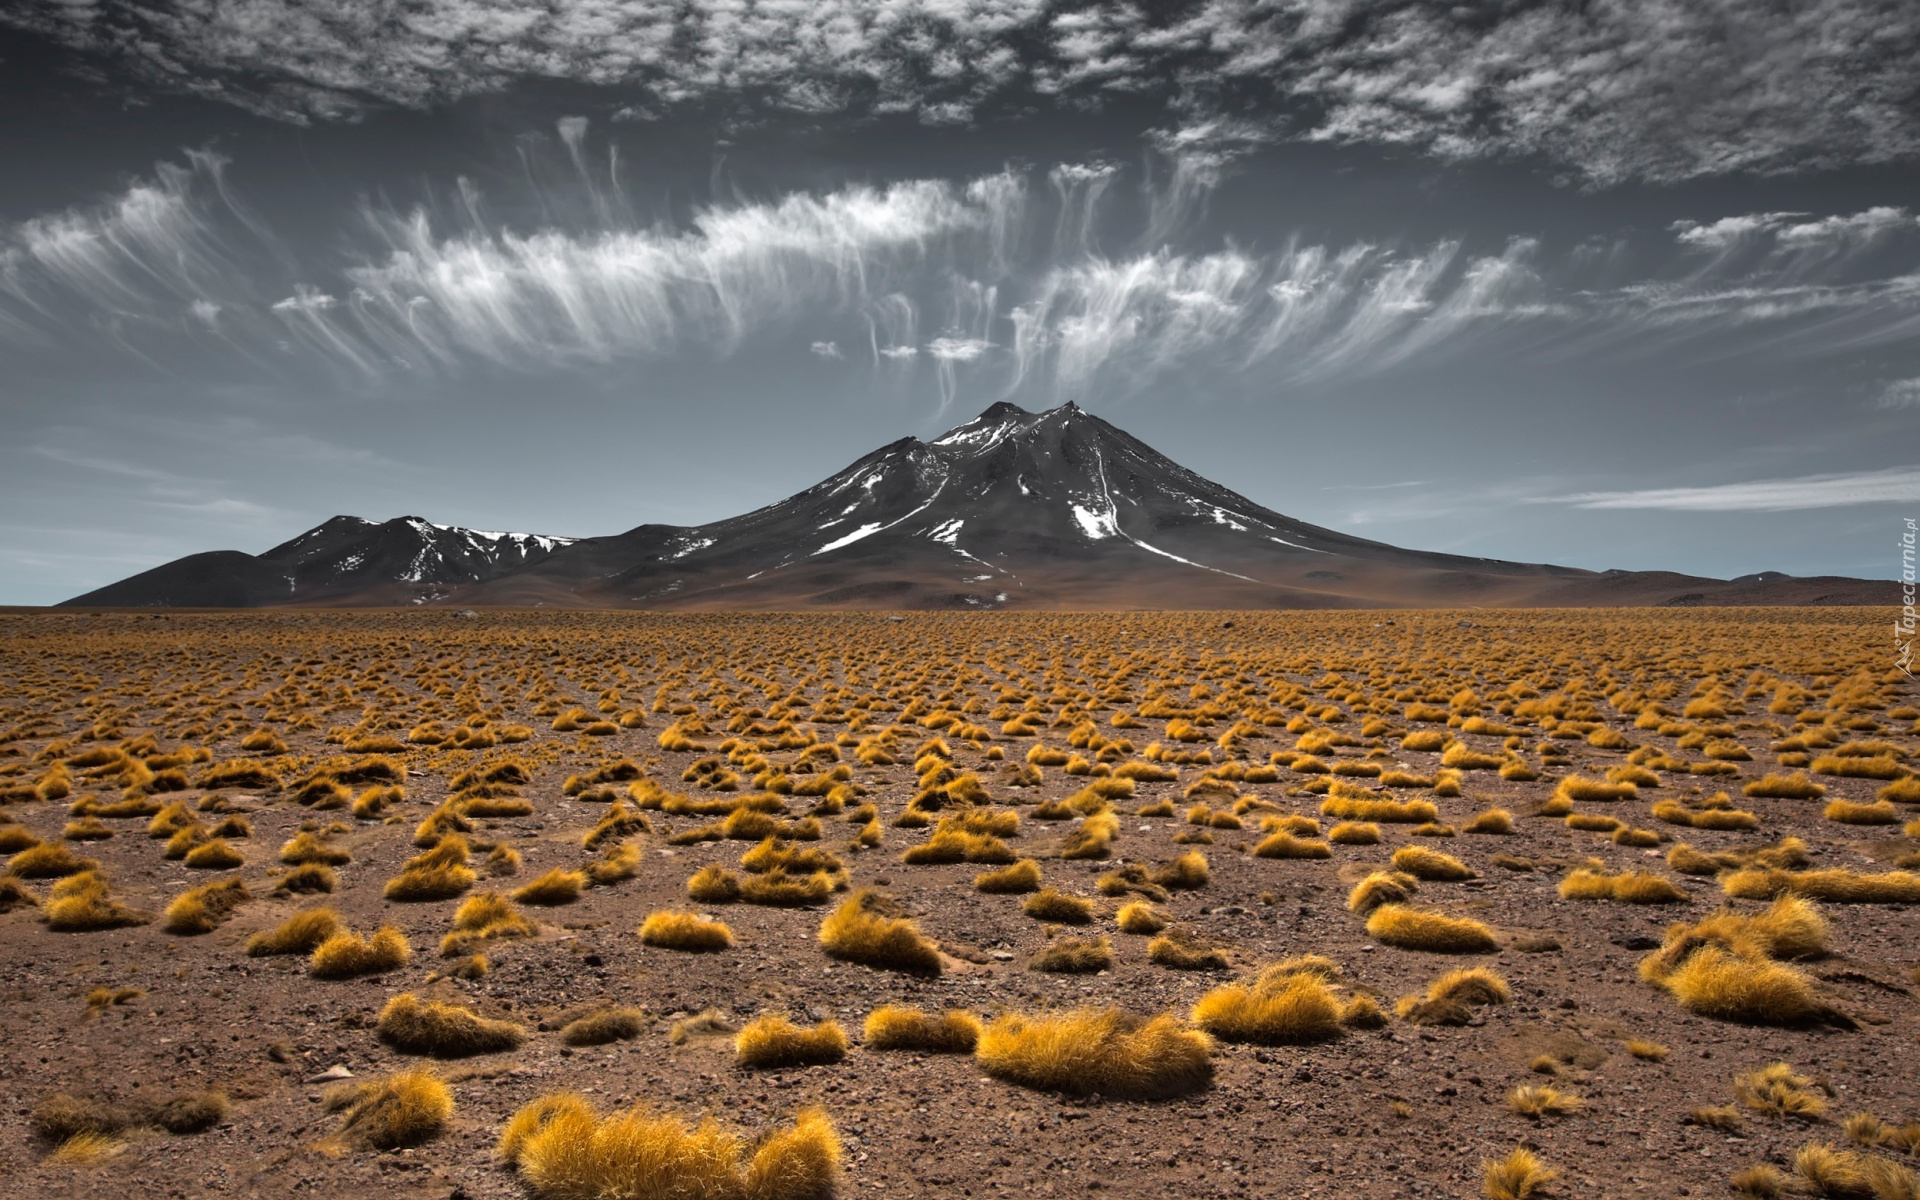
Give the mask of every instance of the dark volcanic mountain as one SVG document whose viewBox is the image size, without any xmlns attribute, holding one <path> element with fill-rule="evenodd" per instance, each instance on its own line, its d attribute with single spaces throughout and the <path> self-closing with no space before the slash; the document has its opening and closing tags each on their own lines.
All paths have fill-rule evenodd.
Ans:
<svg viewBox="0 0 1920 1200">
<path fill-rule="evenodd" d="M 252 607 L 306 601 L 331 601 L 357 604 L 423 602 L 441 598 L 451 587 L 481 583 L 534 564 L 575 539 L 479 531 L 432 524 L 414 516 L 378 523 L 351 516 L 338 516 L 256 557 L 235 551 L 219 551 L 186 557 L 64 602 L 68 605 L 200 607 Z"/>
<path fill-rule="evenodd" d="M 468 531 L 406 518 L 379 524 L 341 516 L 257 557 L 229 551 L 189 557 L 67 602 L 87 605 L 462 604 L 761 609 L 816 607 L 909 608 L 1212 608 L 1809 603 L 1891 603 L 1892 584 L 1842 579 L 1793 579 L 1770 572 L 1729 582 L 1667 573 L 1603 572 L 1411 551 L 1300 523 L 1190 472 L 1119 429 L 1071 404 L 1038 415 L 1003 402 L 931 442 L 908 437 L 883 447 L 807 491 L 746 515 L 698 527 L 644 525 L 617 536 L 576 540 Z"/>
</svg>

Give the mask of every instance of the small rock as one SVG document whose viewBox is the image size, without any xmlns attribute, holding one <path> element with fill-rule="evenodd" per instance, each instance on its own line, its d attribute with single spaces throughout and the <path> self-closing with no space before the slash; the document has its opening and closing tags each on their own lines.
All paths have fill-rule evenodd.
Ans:
<svg viewBox="0 0 1920 1200">
<path fill-rule="evenodd" d="M 306 1083 L 320 1083 L 354 1078 L 354 1073 L 342 1064 L 336 1064 L 321 1072 L 306 1079 Z"/>
</svg>

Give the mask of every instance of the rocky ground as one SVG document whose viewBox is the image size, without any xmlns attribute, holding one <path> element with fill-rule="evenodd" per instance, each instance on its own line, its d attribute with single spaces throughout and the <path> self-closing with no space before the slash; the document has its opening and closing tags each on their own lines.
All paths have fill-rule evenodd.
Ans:
<svg viewBox="0 0 1920 1200">
<path fill-rule="evenodd" d="M 1785 1164 L 1808 1139 L 1845 1143 L 1839 1120 L 1862 1110 L 1896 1122 L 1920 1117 L 1915 980 L 1920 948 L 1909 906 L 1825 904 L 1833 956 L 1801 965 L 1857 1027 L 1758 1028 L 1693 1017 L 1635 972 L 1672 921 L 1698 919 L 1726 901 L 1715 881 L 1668 871 L 1665 845 L 1637 849 L 1530 814 L 1569 772 L 1598 777 L 1630 753 L 1570 739 L 1563 760 L 1541 764 L 1533 725 L 1519 754 L 1542 773 L 1529 782 L 1471 770 L 1458 797 L 1431 797 L 1454 827 L 1492 805 L 1515 813 L 1514 834 L 1421 838 L 1388 824 L 1380 846 L 1335 846 L 1330 861 L 1255 859 L 1260 812 L 1192 847 L 1182 794 L 1204 768 L 1187 764 L 1176 782 L 1142 783 L 1122 813 L 1171 797 L 1180 816 L 1125 819 L 1109 862 L 1052 859 L 1065 825 L 1026 818 L 1011 845 L 1061 890 L 1094 898 L 1096 877 L 1125 862 L 1162 863 L 1193 847 L 1208 857 L 1210 882 L 1165 904 L 1177 924 L 1229 950 L 1233 971 L 1174 971 L 1147 962 L 1146 939 L 1115 932 L 1105 896 L 1094 929 L 1114 937 L 1117 965 L 1093 977 L 1040 974 L 1026 964 L 1058 931 L 1021 914 L 1021 897 L 978 894 L 974 865 L 905 866 L 899 856 L 926 832 L 889 826 L 878 849 L 848 848 L 855 827 L 829 815 L 822 845 L 846 859 L 854 886 L 877 886 L 903 904 L 946 954 L 937 980 L 835 962 L 816 940 L 825 907 L 691 906 L 731 925 L 737 947 L 712 955 L 643 947 L 634 931 L 652 910 L 687 907 L 685 879 L 707 863 L 736 869 L 747 841 L 670 846 L 669 836 L 710 819 L 652 813 L 639 875 L 556 908 L 531 908 L 540 936 L 491 946 L 484 978 L 428 980 L 447 965 L 434 953 L 457 901 L 397 904 L 381 898 L 458 763 L 412 750 L 400 823 L 310 813 L 285 792 L 225 790 L 253 825 L 239 876 L 255 897 L 213 933 L 180 938 L 154 924 L 90 933 L 51 932 L 30 906 L 0 916 L 0 1190 L 11 1196 L 528 1197 L 529 1190 L 492 1152 L 502 1124 L 523 1103 L 557 1089 L 720 1120 L 748 1134 L 824 1105 L 847 1141 L 845 1196 L 1466 1197 L 1481 1194 L 1482 1161 L 1528 1145 L 1560 1173 L 1550 1196 L 1723 1195 L 1731 1172 L 1764 1161 Z M 1213 1086 L 1183 1099 L 1145 1104 L 1034 1092 L 985 1076 L 968 1056 L 870 1051 L 857 1045 L 860 1021 L 882 1002 L 993 1013 L 1092 1004 L 1184 1014 L 1203 993 L 1264 963 L 1305 953 L 1325 954 L 1386 1007 L 1456 965 L 1487 965 L 1510 983 L 1514 998 L 1455 1028 L 1401 1022 L 1304 1048 L 1217 1044 Z M 1244 619 L 1223 632 L 1214 613 L 1147 644 L 1168 677 L 1192 683 L 1206 655 L 1273 667 L 1267 679 L 1307 686 L 1375 641 L 1384 653 L 1451 654 L 1463 668 L 1497 634 L 1572 650 L 1543 693 L 1592 675 L 1610 642 L 1592 614 L 1501 614 L 1479 628 L 1405 615 L 1394 629 L 1355 614 Z M 6 743 L 23 765 L 77 726 L 84 696 L 112 688 L 113 646 L 156 656 L 190 643 L 236 679 L 274 637 L 309 638 L 315 659 L 354 640 L 261 615 L 216 637 L 106 617 L 82 637 L 69 618 L 11 617 L 0 652 L 17 736 Z M 1818 801 L 1740 798 L 1739 784 L 1777 768 L 1772 746 L 1796 715 L 1769 715 L 1762 695 L 1725 719 L 1753 757 L 1727 778 L 1668 773 L 1634 800 L 1584 805 L 1711 851 L 1803 837 L 1816 864 L 1882 872 L 1916 848 L 1898 826 L 1854 827 L 1823 820 Z M 334 1067 L 368 1078 L 419 1062 L 385 1047 L 372 1025 L 386 999 L 402 991 L 459 1001 L 529 1028 L 522 1049 L 440 1064 L 457 1102 L 449 1130 L 418 1148 L 379 1153 L 341 1140 L 316 1078 Z M 607 738 L 549 732 L 503 683 L 506 714 L 538 729 L 529 817 L 477 822 L 476 840 L 507 841 L 525 860 L 506 887 L 584 860 L 579 840 L 605 809 L 562 794 L 567 775 L 624 756 L 673 791 L 699 752 L 660 749 L 667 713 Z M 318 899 L 272 896 L 276 849 L 315 817 L 351 826 L 333 839 L 352 853 L 330 902 L 355 930 L 396 923 L 415 947 L 407 967 L 354 981 L 317 982 L 301 957 L 246 958 L 244 941 Z M 1504 948 L 1462 960 L 1374 944 L 1344 902 L 1351 884 L 1416 842 L 1460 857 L 1479 878 L 1421 885 L 1421 903 L 1488 923 Z M 224 1122 L 196 1136 L 135 1132 L 97 1163 L 57 1163 L 29 1124 L 36 1104 L 62 1090 L 121 1102 L 202 1086 L 223 1090 L 234 1103 Z M 840 1064 L 778 1072 L 737 1068 L 724 1035 L 669 1043 L 675 1020 L 711 1008 L 736 1025 L 764 1012 L 843 1023 L 857 1044 Z M 164 859 L 141 819 L 108 819 L 114 836 L 73 847 L 100 861 L 123 903 L 153 911 L 211 875 Z M 1829 1119 L 1811 1124 L 1748 1114 L 1735 1134 L 1684 1123 L 1692 1108 L 1731 1103 L 1735 1073 L 1788 1061 L 1829 1095 Z M 1556 868 L 1587 858 L 1671 876 L 1691 899 L 1649 906 L 1559 899 Z M 1006 738 L 973 744 L 951 739 L 956 769 L 979 771 L 998 805 L 1026 812 L 1087 782 L 1051 767 L 1031 789 L 1000 782 L 1036 738 Z M 881 633 L 967 659 L 994 635 L 1047 666 L 1060 632 L 1041 624 L 956 626 L 916 617 Z M 1673 829 L 1646 815 L 1650 802 L 1728 788 L 1763 824 L 1753 833 Z M 650 1023 L 641 1037 L 601 1047 L 569 1049 L 554 1032 L 568 1015 L 607 1002 L 644 1008 Z M 1506 1102 L 1543 1057 L 1586 1106 L 1565 1117 L 1522 1118 Z M 916 793 L 910 761 L 853 770 L 886 825 Z M 1722 672 L 1736 696 L 1754 665 L 1788 676 L 1837 634 L 1824 628 Z M 1331 754 L 1430 777 L 1440 758 L 1374 735 Z M 448 616 L 419 628 L 484 661 L 549 668 L 538 650 L 478 644 Z M 37 837 L 57 842 L 80 790 L 57 802 L 15 802 L 10 813 Z M 1319 813 L 1305 777 L 1282 770 L 1280 782 L 1238 785 L 1286 812 Z M 163 670 L 147 710 L 121 696 L 124 739 L 167 728 Z M 339 755 L 322 735 L 355 712 L 280 731 L 294 757 Z M 1846 712 L 1878 727 L 1847 732 L 1913 747 L 1912 722 L 1881 709 Z M 1611 708 L 1589 681 L 1602 721 L 1638 744 L 1673 745 Z M 1284 728 L 1265 728 L 1242 748 L 1250 763 L 1297 741 Z M 1882 781 L 1820 777 L 1828 796 L 1870 801 Z M 1316 622 L 1320 663 L 1291 665 L 1302 650 L 1293 621 Z M 597 679 L 552 668 L 568 697 L 590 703 Z M 75 682 L 61 705 L 33 693 L 41 673 Z M 1105 623 L 1142 625 L 1139 617 L 1079 618 L 1082 644 Z M 86 997 L 101 987 L 140 993 L 93 1010 Z M 1670 1049 L 1657 1063 L 1623 1049 L 1636 1038 Z M 1455 731 L 1460 741 L 1499 754 L 1505 738 Z M 1536 860 L 1532 872 L 1494 866 L 1495 854 Z M 825 741 L 846 727 L 798 721 Z M 1064 747 L 1067 729 L 1047 727 L 1037 740 Z M 1126 732 L 1143 748 L 1164 722 Z M 240 756 L 232 738 L 214 742 L 218 760 Z M 255 690 L 280 683 L 289 654 Z M 1109 737 L 1112 709 L 1089 714 Z M 158 796 L 197 803 L 203 788 Z"/>
</svg>

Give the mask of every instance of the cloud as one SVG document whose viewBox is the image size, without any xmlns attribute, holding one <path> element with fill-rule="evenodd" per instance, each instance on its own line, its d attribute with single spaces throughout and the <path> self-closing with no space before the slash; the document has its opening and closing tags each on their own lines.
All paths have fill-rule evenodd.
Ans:
<svg viewBox="0 0 1920 1200">
<path fill-rule="evenodd" d="M 1877 399 L 1878 405 L 1883 408 L 1909 408 L 1920 406 L 1920 377 L 1893 380 L 1883 387 Z"/>
<path fill-rule="evenodd" d="M 815 341 L 810 344 L 810 352 L 819 358 L 831 360 L 839 360 L 845 357 L 835 342 L 831 341 Z"/>
<path fill-rule="evenodd" d="M 1782 7 L 1725 0 L 1525 0 L 1497 6 L 1428 4 L 1417 0 L 1188 0 L 1160 5 L 1094 0 L 744 0 L 730 4 L 661 5 L 653 0 L 560 0 L 532 7 L 495 0 L 421 0 L 412 4 L 315 7 L 303 0 L 210 0 L 190 5 L 149 5 L 136 0 L 24 0 L 0 11 L 0 20 L 114 59 L 152 85 L 213 97 L 288 121 L 352 119 L 380 106 L 429 107 L 526 83 L 561 80 L 616 89 L 637 117 L 724 96 L 810 116 L 909 114 L 932 125 L 976 122 L 1040 99 L 1080 108 L 1143 92 L 1158 97 L 1193 130 L 1237 123 L 1249 137 L 1403 146 L 1447 160 L 1535 158 L 1564 166 L 1593 185 L 1907 161 L 1920 152 L 1920 125 L 1910 103 L 1920 76 L 1920 10 L 1879 0 L 1810 0 Z"/>
<path fill-rule="evenodd" d="M 1920 468 L 1909 467 L 1717 485 L 1571 494 L 1542 501 L 1589 509 L 1649 509 L 1698 512 L 1772 512 L 1871 504 L 1920 503 Z"/>
</svg>

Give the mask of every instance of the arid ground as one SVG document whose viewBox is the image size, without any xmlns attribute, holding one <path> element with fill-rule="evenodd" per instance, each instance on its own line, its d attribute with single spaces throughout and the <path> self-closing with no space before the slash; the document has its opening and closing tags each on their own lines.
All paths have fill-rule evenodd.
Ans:
<svg viewBox="0 0 1920 1200">
<path fill-rule="evenodd" d="M 1765 609 L 1199 614 L 696 614 L 483 612 L 25 613 L 0 617 L 0 830 L 13 872 L 0 922 L 0 1192 L 13 1197 L 603 1196 L 498 1147 L 509 1119 L 542 1096 L 575 1091 L 605 1119 L 635 1105 L 694 1124 L 709 1114 L 751 1150 L 815 1106 L 838 1132 L 839 1168 L 790 1186 L 751 1176 L 753 1196 L 998 1196 L 1655 1197 L 1786 1194 L 1908 1196 L 1920 1143 L 1920 873 L 1920 702 L 1889 656 L 1883 609 Z M 841 1027 L 813 1066 L 742 1066 L 734 1034 L 766 1016 Z M 876 1049 L 862 1030 L 881 1005 L 975 1014 L 957 1048 Z M 1081 1007 L 1170 1021 L 1112 1020 L 1039 1063 L 1019 1032 Z M 732 944 L 705 952 L 643 942 L 638 929 L 661 910 L 725 922 Z M 401 1121 L 379 1108 L 382 1080 L 427 1069 L 452 1101 Z M 472 1011 L 466 1036 L 409 1033 L 389 1002 L 403 994 Z M 839 911 L 893 925 L 904 954 L 822 940 L 822 924 Z M 975 877 L 1030 859 L 1053 906 L 1028 916 L 1034 892 L 979 890 Z M 326 945 L 283 930 L 283 954 L 249 954 L 249 940 L 324 906 Z M 1487 1176 L 1525 1147 L 1541 1172 Z M 1455 917 L 1447 942 L 1401 924 Z"/>
</svg>

